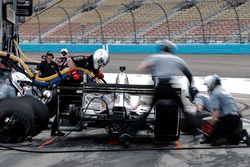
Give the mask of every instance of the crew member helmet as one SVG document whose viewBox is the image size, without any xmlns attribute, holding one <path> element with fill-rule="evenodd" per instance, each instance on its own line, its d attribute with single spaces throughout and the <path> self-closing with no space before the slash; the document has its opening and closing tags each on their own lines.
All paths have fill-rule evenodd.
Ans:
<svg viewBox="0 0 250 167">
<path fill-rule="evenodd" d="M 206 77 L 205 76 L 204 84 L 208 86 L 207 87 L 209 92 L 213 91 L 213 90 L 217 85 L 221 85 L 221 81 L 220 77 L 216 74 L 212 75 L 210 75 Z"/>
<path fill-rule="evenodd" d="M 7 66 L 8 62 L 7 64 L 8 60 L 6 57 L 1 57 L 0 55 L 0 64 L 5 65 L 3 66 Z"/>
<path fill-rule="evenodd" d="M 163 51 L 172 53 L 174 49 L 178 48 L 177 47 L 176 44 L 166 39 L 163 40 L 156 41 L 156 43 L 160 45 L 161 48 L 159 48 Z"/>
<path fill-rule="evenodd" d="M 197 93 L 199 93 L 198 89 L 196 87 L 192 87 L 187 89 L 186 88 L 185 95 L 188 99 L 189 97 L 190 102 L 192 102 L 192 104 Z"/>
<path fill-rule="evenodd" d="M 25 91 L 24 87 L 27 86 L 31 85 L 32 81 L 28 77 L 23 74 L 19 72 L 13 72 L 12 74 L 11 72 L 11 76 L 10 78 L 11 82 L 18 92 L 22 95 L 26 94 L 25 93 Z"/>
<path fill-rule="evenodd" d="M 107 51 L 103 49 L 99 49 L 95 51 L 93 55 L 94 70 L 95 69 L 99 69 L 103 67 L 108 64 L 110 57 Z"/>
<path fill-rule="evenodd" d="M 43 54 L 41 57 L 42 60 L 45 60 L 46 58 L 45 54 L 44 56 Z"/>
<path fill-rule="evenodd" d="M 61 54 L 65 53 L 65 55 L 68 54 L 68 50 L 65 48 L 61 49 L 61 53 L 60 51 Z"/>
</svg>

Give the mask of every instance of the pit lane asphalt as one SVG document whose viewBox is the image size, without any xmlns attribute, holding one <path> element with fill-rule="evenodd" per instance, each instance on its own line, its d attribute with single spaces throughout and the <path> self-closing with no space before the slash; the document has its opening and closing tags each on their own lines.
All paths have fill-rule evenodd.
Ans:
<svg viewBox="0 0 250 167">
<path fill-rule="evenodd" d="M 0 166 L 7 167 L 46 167 L 44 166 L 53 167 L 90 166 L 101 166 L 105 167 L 116 166 L 122 167 L 133 166 L 144 166 L 148 167 L 155 166 L 174 167 L 199 166 L 235 166 L 239 167 L 244 166 L 250 166 L 250 148 L 244 148 L 217 149 L 171 150 L 167 150 L 167 148 L 176 148 L 175 143 L 164 145 L 156 145 L 152 142 L 152 138 L 148 137 L 140 139 L 139 137 L 131 147 L 140 149 L 155 148 L 166 148 L 166 150 L 152 150 L 109 152 L 79 152 L 50 154 L 34 153 L 24 153 L 15 151 L 5 150 L 0 151 Z M 180 55 L 190 66 L 195 76 L 203 76 L 216 73 L 223 77 L 246 78 L 250 78 L 250 55 Z M 98 129 L 90 130 L 79 133 L 73 133 L 63 140 L 52 145 L 45 146 L 41 151 L 50 151 L 61 150 L 65 151 L 70 150 L 107 149 L 118 149 L 123 148 L 118 145 L 111 144 L 107 144 L 108 140 L 104 130 Z M 119 54 L 111 54 L 111 59 L 109 64 L 103 72 L 118 73 L 120 64 L 127 67 L 127 73 L 143 73 L 137 70 L 138 65 L 146 55 L 136 54 L 131 55 Z M 26 143 L 18 144 L 18 148 L 32 150 L 38 150 L 37 146 L 50 138 L 49 131 L 45 131 L 33 139 L 33 146 L 27 146 Z M 178 147 L 182 148 L 186 147 L 191 148 L 207 146 L 203 144 L 201 145 L 194 141 L 192 136 L 182 135 Z M 250 95 L 234 94 L 235 99 L 250 106 Z M 248 109 L 242 112 L 243 116 L 250 119 L 250 110 Z M 41 54 L 29 54 L 38 61 Z M 250 126 L 246 128 L 250 131 Z"/>
</svg>

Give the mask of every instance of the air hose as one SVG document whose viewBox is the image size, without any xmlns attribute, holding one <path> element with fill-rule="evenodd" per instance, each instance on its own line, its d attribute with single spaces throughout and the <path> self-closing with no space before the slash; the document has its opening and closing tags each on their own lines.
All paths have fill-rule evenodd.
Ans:
<svg viewBox="0 0 250 167">
<path fill-rule="evenodd" d="M 238 149 L 249 148 L 249 146 L 231 145 L 233 146 L 209 146 L 191 147 L 169 147 L 165 147 L 141 148 L 119 148 L 109 149 L 105 148 L 95 149 L 82 149 L 70 150 L 62 149 L 58 150 L 52 149 L 54 150 L 48 150 L 26 149 L 22 149 L 14 147 L 8 146 L 1 144 L 0 143 L 0 147 L 5 148 L 1 151 L 7 150 L 7 151 L 11 150 L 21 152 L 32 153 L 36 153 L 43 154 L 41 153 L 48 154 L 68 153 L 91 152 L 139 152 L 144 151 L 142 152 L 149 151 L 164 151 L 191 150 L 209 150 L 228 149 Z"/>
<path fill-rule="evenodd" d="M 41 62 L 28 58 L 30 57 L 26 56 L 20 48 L 18 44 L 14 38 L 13 43 L 14 41 L 14 46 L 17 48 L 21 55 L 24 59 L 30 62 L 40 63 Z"/>
<path fill-rule="evenodd" d="M 20 64 L 25 71 L 27 75 L 31 78 L 34 78 L 34 81 L 41 82 L 57 82 L 59 77 L 59 75 L 57 74 L 52 75 L 48 77 L 40 78 L 42 77 L 35 77 L 35 76 L 31 71 L 27 65 L 25 64 L 23 60 L 13 55 L 10 55 L 9 58 L 20 63 Z M 94 77 L 94 74 L 88 70 L 85 70 L 87 69 L 77 67 L 76 69 L 79 71 L 83 72 L 93 77 Z M 61 76 L 66 76 L 69 71 L 71 70 L 68 68 L 66 69 L 65 69 L 59 72 L 63 75 Z M 0 57 L 7 57 L 8 53 L 0 51 Z M 99 83 L 100 83 L 100 80 L 97 78 L 95 78 L 96 82 Z M 64 75 L 65 73 L 66 75 Z"/>
</svg>

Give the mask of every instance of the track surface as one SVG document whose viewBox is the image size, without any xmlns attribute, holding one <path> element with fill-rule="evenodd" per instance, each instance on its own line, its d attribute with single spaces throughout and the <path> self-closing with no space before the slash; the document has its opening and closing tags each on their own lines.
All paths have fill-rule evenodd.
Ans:
<svg viewBox="0 0 250 167">
<path fill-rule="evenodd" d="M 187 55 L 177 55 L 184 59 L 187 63 L 193 72 L 194 76 L 203 76 L 212 74 L 216 73 L 222 77 L 245 78 L 250 78 L 250 55 L 194 55 L 189 54 Z M 111 59 L 107 67 L 104 68 L 103 71 L 109 73 L 115 73 L 119 72 L 119 66 L 124 65 L 127 67 L 126 73 L 139 74 L 144 72 L 138 70 L 138 66 L 143 59 L 150 54 L 110 54 Z M 28 56 L 36 60 L 39 60 L 40 56 L 46 53 L 27 53 Z M 82 53 L 74 53 L 71 55 L 79 55 Z M 85 53 L 82 55 L 90 55 L 89 53 Z M 56 52 L 54 56 L 59 56 Z"/>
<path fill-rule="evenodd" d="M 52 145 L 45 146 L 41 151 L 53 151 L 57 150 L 61 151 L 99 149 L 100 152 L 54 153 L 55 154 L 42 153 L 23 153 L 6 150 L 0 151 L 0 166 L 7 167 L 20 167 L 24 166 L 29 167 L 45 167 L 43 166 L 54 167 L 89 166 L 101 166 L 105 167 L 116 166 L 122 167 L 135 166 L 144 166 L 148 167 L 157 166 L 181 167 L 192 166 L 196 167 L 201 166 L 235 166 L 239 167 L 244 166 L 250 166 L 250 148 L 244 148 L 210 149 L 189 149 L 181 150 L 181 148 L 187 148 L 206 147 L 209 145 L 199 144 L 193 138 L 193 136 L 182 135 L 178 146 L 179 150 L 167 150 L 176 148 L 176 144 L 172 143 L 168 145 L 157 145 L 153 143 L 151 135 L 144 138 L 137 137 L 135 144 L 130 145 L 132 149 L 149 149 L 149 150 L 129 151 L 102 152 L 100 150 L 119 149 L 124 149 L 118 145 L 111 144 L 104 130 L 90 130 L 79 133 L 74 133 Z M 203 76 L 216 73 L 223 77 L 246 78 L 250 78 L 250 55 L 180 55 L 190 66 L 195 76 Z M 124 64 L 127 68 L 127 73 L 143 73 L 137 70 L 138 64 L 142 61 L 145 56 L 140 54 L 132 55 L 119 54 L 119 55 L 112 54 L 110 63 L 104 70 L 104 72 L 113 73 L 119 72 L 119 66 Z M 41 134 L 33 139 L 33 146 L 27 146 L 26 143 L 18 144 L 20 149 L 39 150 L 37 146 L 50 138 L 49 131 L 45 131 Z M 240 102 L 239 106 L 243 108 L 250 105 L 250 95 L 234 94 L 236 100 Z M 250 119 L 250 111 L 249 109 L 242 112 L 245 118 Z M 34 54 L 27 54 L 38 60 L 40 56 L 34 56 Z M 159 148 L 164 150 L 150 150 Z M 250 127 L 246 126 L 249 132 Z M 35 55 L 40 55 L 36 53 Z"/>
<path fill-rule="evenodd" d="M 184 59 L 187 63 L 191 69 L 195 77 L 196 76 L 201 76 L 208 75 L 216 73 L 222 77 L 245 78 L 250 78 L 250 55 L 177 55 L 180 57 Z M 111 59 L 109 65 L 105 68 L 105 72 L 118 72 L 120 64 L 121 65 L 125 65 L 127 68 L 127 73 L 142 73 L 142 71 L 139 71 L 137 67 L 144 58 L 148 56 L 149 55 L 136 54 L 130 55 L 124 54 L 114 55 L 116 54 L 111 54 Z"/>
</svg>

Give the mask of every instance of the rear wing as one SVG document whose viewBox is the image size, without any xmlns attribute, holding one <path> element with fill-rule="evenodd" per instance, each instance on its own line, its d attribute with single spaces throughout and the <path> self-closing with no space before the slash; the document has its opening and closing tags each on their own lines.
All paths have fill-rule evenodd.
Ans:
<svg viewBox="0 0 250 167">
<path fill-rule="evenodd" d="M 84 94 L 93 93 L 105 94 L 116 93 L 122 93 L 126 94 L 127 93 L 133 95 L 154 95 L 155 91 L 155 86 L 153 85 L 141 85 L 121 84 L 109 84 L 91 83 L 67 83 L 66 85 L 64 84 L 60 84 L 57 91 L 59 94 L 64 90 L 76 90 L 76 94 L 86 93 Z M 179 95 L 181 94 L 181 88 L 175 88 Z"/>
<path fill-rule="evenodd" d="M 83 86 L 83 92 L 88 93 L 128 93 L 133 95 L 140 94 L 149 95 L 153 95 L 155 91 L 154 86 L 155 85 L 137 85 L 119 84 L 104 84 L 88 83 L 84 83 Z"/>
<path fill-rule="evenodd" d="M 128 93 L 134 95 L 138 94 L 145 95 L 153 95 L 155 92 L 155 86 L 153 85 L 143 85 L 119 84 L 106 84 L 88 83 L 84 83 L 83 85 L 83 89 L 85 93 Z M 181 88 L 175 88 L 179 95 L 181 92 Z"/>
</svg>

